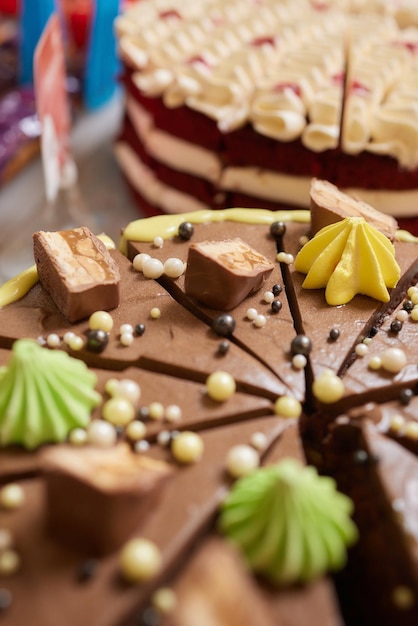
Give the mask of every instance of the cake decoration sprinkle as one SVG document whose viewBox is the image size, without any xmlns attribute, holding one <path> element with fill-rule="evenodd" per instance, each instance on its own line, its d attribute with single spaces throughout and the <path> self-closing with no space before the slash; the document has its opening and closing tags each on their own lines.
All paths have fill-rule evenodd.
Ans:
<svg viewBox="0 0 418 626">
<path fill-rule="evenodd" d="M 415 308 L 411 311 L 410 316 L 413 321 L 418 321 L 418 309 L 417 307 L 413 307 Z"/>
<path fill-rule="evenodd" d="M 414 396 L 414 394 L 413 390 L 409 388 L 405 388 L 400 391 L 400 395 L 399 396 L 400 401 L 404 406 L 408 405 Z"/>
<path fill-rule="evenodd" d="M 260 458 L 258 452 L 254 447 L 243 444 L 233 446 L 228 452 L 226 459 L 226 468 L 230 476 L 234 478 L 240 478 L 248 475 L 258 468 L 260 462 Z"/>
<path fill-rule="evenodd" d="M 175 607 L 177 603 L 177 597 L 175 592 L 171 588 L 167 587 L 161 587 L 153 594 L 152 599 L 153 606 L 160 612 L 163 614 L 167 614 L 171 612 Z"/>
<path fill-rule="evenodd" d="M 282 293 L 283 289 L 281 285 L 280 284 L 276 284 L 272 286 L 272 291 L 275 297 L 277 297 Z"/>
<path fill-rule="evenodd" d="M 418 439 L 418 424 L 417 422 L 413 422 L 411 421 L 406 424 L 404 431 L 405 436 L 410 439 L 417 441 Z"/>
<path fill-rule="evenodd" d="M 22 487 L 16 483 L 9 483 L 0 489 L 0 506 L 5 509 L 11 510 L 16 509 L 21 507 L 25 500 L 25 493 Z"/>
<path fill-rule="evenodd" d="M 398 373 L 406 366 L 407 362 L 406 356 L 404 352 L 399 348 L 390 348 L 385 350 L 381 356 L 382 364 L 383 369 L 391 373 Z"/>
<path fill-rule="evenodd" d="M 142 272 L 144 262 L 145 262 L 151 259 L 150 255 L 146 253 L 140 253 L 134 256 L 132 263 L 134 268 L 137 272 Z"/>
<path fill-rule="evenodd" d="M 397 334 L 402 330 L 403 324 L 399 319 L 396 319 L 392 321 L 390 325 L 390 330 L 393 334 Z"/>
<path fill-rule="evenodd" d="M 224 313 L 217 316 L 212 322 L 212 329 L 217 335 L 226 337 L 234 333 L 236 323 L 234 318 L 231 314 Z"/>
<path fill-rule="evenodd" d="M 69 443 L 74 446 L 81 446 L 86 444 L 88 439 L 87 433 L 85 429 L 81 428 L 74 428 L 69 434 Z"/>
<path fill-rule="evenodd" d="M 403 309 L 408 312 L 410 312 L 413 310 L 414 306 L 414 305 L 412 301 L 413 300 L 407 299 L 403 301 Z"/>
<path fill-rule="evenodd" d="M 0 614 L 4 611 L 8 609 L 12 604 L 12 596 L 11 592 L 7 589 L 4 588 L 0 588 Z"/>
<path fill-rule="evenodd" d="M 167 422 L 174 423 L 180 421 L 182 417 L 182 412 L 181 408 L 177 405 L 173 404 L 166 406 L 165 413 L 165 418 Z"/>
<path fill-rule="evenodd" d="M 355 352 L 357 356 L 361 358 L 366 356 L 368 353 L 368 346 L 364 343 L 363 342 L 358 344 L 355 347 Z"/>
<path fill-rule="evenodd" d="M 405 424 L 405 420 L 403 416 L 402 415 L 396 414 L 397 415 L 393 415 L 390 419 L 389 428 L 392 432 L 396 433 L 400 433 L 404 428 Z"/>
<path fill-rule="evenodd" d="M 409 610 L 415 603 L 415 597 L 413 591 L 409 587 L 401 585 L 396 587 L 393 591 L 392 597 L 394 605 L 402 610 Z"/>
<path fill-rule="evenodd" d="M 73 351 L 79 351 L 83 348 L 85 344 L 84 339 L 80 336 L 74 335 L 68 342 L 68 347 Z"/>
<path fill-rule="evenodd" d="M 150 312 L 150 316 L 152 319 L 156 319 L 160 318 L 161 314 L 161 310 L 157 307 L 153 307 Z"/>
<path fill-rule="evenodd" d="M 250 321 L 254 321 L 256 318 L 258 314 L 258 310 L 252 307 L 250 308 L 248 308 L 246 312 L 246 316 Z"/>
<path fill-rule="evenodd" d="M 312 387 L 313 393 L 317 400 L 325 404 L 330 404 L 339 400 L 343 397 L 345 389 L 343 381 L 331 370 L 324 370 L 320 376 L 320 377 L 315 380 Z"/>
<path fill-rule="evenodd" d="M 164 271 L 164 267 L 163 262 L 156 258 L 151 258 L 144 261 L 142 265 L 142 270 L 143 274 L 146 278 L 153 279 L 158 279 L 163 275 Z"/>
<path fill-rule="evenodd" d="M 333 342 L 337 340 L 340 336 L 340 331 L 338 328 L 334 327 L 330 330 L 328 339 Z"/>
<path fill-rule="evenodd" d="M 286 226 L 284 222 L 282 221 L 274 221 L 270 226 L 270 233 L 275 239 L 283 237 L 286 231 Z"/>
<path fill-rule="evenodd" d="M 185 241 L 187 241 L 191 239 L 194 233 L 194 227 L 192 223 L 187 221 L 181 223 L 178 228 L 178 234 L 179 238 Z"/>
<path fill-rule="evenodd" d="M 279 300 L 274 300 L 271 304 L 271 309 L 272 313 L 279 313 L 282 308 L 282 302 Z"/>
<path fill-rule="evenodd" d="M 164 239 L 160 236 L 156 236 L 153 241 L 153 243 L 154 247 L 158 248 L 162 248 L 164 245 Z"/>
<path fill-rule="evenodd" d="M 131 401 L 122 396 L 115 396 L 104 403 L 102 410 L 103 419 L 115 426 L 125 426 L 135 418 L 135 408 Z"/>
<path fill-rule="evenodd" d="M 127 582 L 136 583 L 143 582 L 151 579 L 159 572 L 162 562 L 162 557 L 159 548 L 152 542 L 143 538 L 135 538 L 127 542 L 123 547 L 120 554 L 120 566 L 122 575 Z"/>
<path fill-rule="evenodd" d="M 302 406 L 300 402 L 296 398 L 287 395 L 283 395 L 276 400 L 274 406 L 274 413 L 280 417 L 289 418 L 299 418 L 302 412 Z"/>
<path fill-rule="evenodd" d="M 4 575 L 6 576 L 11 575 L 15 573 L 20 569 L 21 561 L 20 557 L 16 551 L 12 549 L 8 549 L 0 553 L 0 575 Z"/>
<path fill-rule="evenodd" d="M 307 358 L 302 354 L 298 354 L 293 356 L 292 361 L 292 365 L 296 370 L 300 370 L 305 368 L 307 364 Z"/>
<path fill-rule="evenodd" d="M 51 334 L 48 334 L 46 339 L 46 343 L 49 348 L 57 348 L 61 345 L 61 340 L 58 334 L 54 333 L 49 333 Z"/>
<path fill-rule="evenodd" d="M 99 419 L 93 420 L 87 428 L 88 442 L 92 445 L 104 448 L 112 447 L 116 444 L 117 438 L 117 432 L 113 425 L 109 422 Z"/>
<path fill-rule="evenodd" d="M 290 350 L 292 355 L 301 354 L 305 356 L 309 355 L 312 349 L 312 343 L 309 337 L 303 334 L 299 334 L 293 339 L 291 343 Z"/>
<path fill-rule="evenodd" d="M 382 359 L 378 355 L 374 355 L 369 359 L 368 364 L 368 368 L 374 371 L 375 371 L 379 370 L 382 366 Z"/>
<path fill-rule="evenodd" d="M 209 375 L 206 381 L 206 387 L 209 397 L 214 400 L 221 402 L 228 400 L 236 392 L 236 384 L 234 378 L 227 372 L 218 370 Z"/>
<path fill-rule="evenodd" d="M 250 443 L 256 450 L 261 451 L 265 449 L 267 445 L 267 436 L 262 432 L 257 432 L 253 433 L 250 439 Z"/>
<path fill-rule="evenodd" d="M 267 319 L 264 315 L 260 314 L 258 314 L 256 318 L 255 318 L 253 322 L 255 327 L 259 328 L 263 328 L 266 324 L 267 323 Z"/>
<path fill-rule="evenodd" d="M 395 318 L 401 322 L 403 322 L 407 321 L 408 317 L 408 312 L 404 309 L 402 309 L 398 311 Z"/>
<path fill-rule="evenodd" d="M 135 325 L 134 331 L 135 335 L 140 336 L 142 336 L 145 332 L 146 329 L 145 324 L 141 323 L 139 323 Z"/>
<path fill-rule="evenodd" d="M 263 295 L 263 299 L 267 304 L 271 304 L 273 301 L 275 296 L 274 295 L 272 291 L 265 291 Z"/>
<path fill-rule="evenodd" d="M 164 418 L 165 414 L 165 410 L 163 404 L 159 402 L 155 401 L 150 403 L 148 408 L 149 410 L 149 418 L 153 420 L 161 420 Z"/>
<path fill-rule="evenodd" d="M 134 336 L 133 333 L 122 333 L 120 336 L 119 340 L 121 345 L 125 347 L 128 347 L 133 344 L 134 340 Z"/>
<path fill-rule="evenodd" d="M 109 338 L 109 334 L 101 330 L 88 330 L 86 334 L 86 347 L 88 351 L 96 353 L 100 353 L 104 351 L 108 344 Z"/>
<path fill-rule="evenodd" d="M 173 455 L 176 460 L 181 463 L 188 464 L 194 463 L 200 460 L 204 451 L 204 444 L 202 438 L 196 433 L 189 431 L 180 432 L 172 441 L 171 450 Z"/>
<path fill-rule="evenodd" d="M 279 252 L 276 257 L 276 258 L 279 263 L 283 263 L 287 265 L 291 265 L 294 261 L 294 258 L 292 254 L 290 254 L 283 252 Z"/>
<path fill-rule="evenodd" d="M 229 350 L 230 346 L 230 342 L 228 340 L 224 340 L 220 342 L 218 346 L 218 353 L 222 355 L 225 355 Z"/>
<path fill-rule="evenodd" d="M 101 330 L 108 333 L 112 330 L 113 326 L 113 318 L 108 312 L 104 311 L 96 311 L 90 316 L 89 321 L 89 328 L 92 330 Z"/>
<path fill-rule="evenodd" d="M 171 257 L 166 260 L 163 266 L 165 276 L 166 274 L 170 278 L 174 279 L 180 277 L 185 271 L 185 264 L 180 258 Z"/>
<path fill-rule="evenodd" d="M 137 420 L 132 420 L 126 427 L 125 432 L 127 437 L 133 442 L 137 442 L 143 439 L 146 435 L 146 430 L 147 432 L 146 426 L 143 421 Z"/>
</svg>

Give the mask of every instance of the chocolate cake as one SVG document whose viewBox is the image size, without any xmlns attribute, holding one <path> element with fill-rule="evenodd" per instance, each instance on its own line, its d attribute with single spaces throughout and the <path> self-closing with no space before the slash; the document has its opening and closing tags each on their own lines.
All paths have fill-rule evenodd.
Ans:
<svg viewBox="0 0 418 626">
<path fill-rule="evenodd" d="M 276 209 L 276 205 L 306 207 L 311 177 L 324 178 L 389 214 L 405 219 L 416 216 L 418 176 L 416 147 L 417 115 L 414 106 L 417 82 L 418 12 L 413 2 L 281 0 L 216 0 L 157 2 L 146 0 L 126 9 L 115 24 L 124 69 L 122 79 L 126 95 L 125 117 L 115 150 L 120 165 L 142 211 L 149 214 L 238 206 Z"/>
<path fill-rule="evenodd" d="M 118 245 L 83 228 L 70 232 L 34 234 L 36 265 L 0 288 L 0 614 L 5 624 L 18 625 L 29 619 L 44 626 L 63 624 L 191 626 L 197 624 L 367 625 L 417 624 L 418 614 L 418 536 L 416 524 L 418 366 L 415 333 L 418 286 L 418 241 L 380 213 L 341 210 L 350 201 L 325 182 L 316 179 L 312 189 L 321 189 L 331 202 L 320 207 L 329 223 L 313 236 L 309 210 L 228 209 L 151 217 L 128 224 Z M 99 252 L 101 261 L 119 278 L 119 302 L 113 302 L 114 287 L 101 293 L 100 308 L 71 322 L 67 319 L 79 297 L 77 286 L 65 280 L 65 269 L 83 285 L 99 283 L 96 265 Z M 40 241 L 54 241 L 53 249 L 38 254 Z M 78 243 L 63 252 L 62 241 L 74 241 Z"/>
</svg>

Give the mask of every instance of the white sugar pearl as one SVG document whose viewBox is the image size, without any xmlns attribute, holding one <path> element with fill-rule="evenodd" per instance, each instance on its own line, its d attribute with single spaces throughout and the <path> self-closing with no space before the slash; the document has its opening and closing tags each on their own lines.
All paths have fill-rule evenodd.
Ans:
<svg viewBox="0 0 418 626">
<path fill-rule="evenodd" d="M 163 237 L 159 236 L 156 236 L 153 241 L 153 243 L 154 247 L 158 248 L 162 248 L 164 245 L 164 241 Z"/>
<path fill-rule="evenodd" d="M 111 315 L 106 311 L 96 311 L 89 317 L 89 328 L 92 330 L 101 330 L 107 333 L 111 331 L 113 327 L 113 319 Z"/>
<path fill-rule="evenodd" d="M 115 428 L 110 423 L 103 420 L 93 420 L 87 428 L 88 442 L 92 445 L 105 448 L 114 446 L 117 440 L 117 434 Z"/>
<path fill-rule="evenodd" d="M 112 395 L 115 397 L 122 397 L 129 401 L 135 405 L 139 402 L 141 395 L 141 389 L 138 383 L 131 379 L 121 379 L 115 387 Z"/>
<path fill-rule="evenodd" d="M 182 411 L 180 407 L 177 405 L 170 405 L 166 407 L 165 412 L 165 419 L 170 422 L 177 422 L 181 419 L 182 415 Z"/>
<path fill-rule="evenodd" d="M 121 335 L 125 333 L 129 334 L 133 334 L 134 331 L 133 326 L 134 325 L 127 323 L 123 323 L 119 328 L 119 334 Z"/>
<path fill-rule="evenodd" d="M 143 273 L 146 278 L 155 279 L 159 278 L 163 275 L 164 271 L 164 266 L 162 262 L 158 259 L 154 258 L 150 258 L 143 263 L 142 268 Z"/>
<path fill-rule="evenodd" d="M 408 321 L 407 320 L 409 316 L 408 312 L 406 310 L 402 309 L 401 311 L 400 309 L 396 315 L 396 319 L 402 322 Z"/>
<path fill-rule="evenodd" d="M 134 449 L 136 453 L 142 453 L 147 451 L 150 447 L 150 445 L 148 441 L 144 440 L 139 440 L 141 441 L 137 441 L 134 446 Z"/>
<path fill-rule="evenodd" d="M 272 291 L 267 291 L 263 293 L 263 298 L 266 303 L 272 303 L 275 297 Z"/>
<path fill-rule="evenodd" d="M 292 264 L 294 262 L 294 258 L 293 255 L 285 253 L 286 252 L 281 252 L 277 254 L 276 258 L 278 262 L 287 264 L 288 265 Z"/>
<path fill-rule="evenodd" d="M 255 432 L 257 433 L 253 433 L 250 439 L 250 443 L 256 450 L 260 451 L 265 449 L 267 445 L 267 438 L 265 434 L 261 432 Z"/>
<path fill-rule="evenodd" d="M 237 478 L 250 474 L 259 466 L 260 461 L 258 452 L 252 447 L 244 444 L 242 445 L 236 445 L 229 450 L 226 460 L 226 467 L 228 472 L 232 477 Z"/>
<path fill-rule="evenodd" d="M 152 257 L 148 254 L 144 253 L 138 253 L 134 258 L 132 263 L 135 270 L 139 272 L 142 272 L 143 264 L 144 262 L 149 260 Z"/>
<path fill-rule="evenodd" d="M 172 612 L 176 606 L 177 602 L 177 597 L 174 591 L 167 587 L 161 587 L 153 594 L 152 599 L 152 604 L 158 611 L 164 615 L 168 614 Z"/>
<path fill-rule="evenodd" d="M 258 316 L 258 312 L 257 309 L 253 308 L 249 308 L 246 312 L 246 316 L 250 321 L 254 321 L 257 316 Z"/>
<path fill-rule="evenodd" d="M 188 464 L 190 463 L 194 463 L 200 460 L 203 454 L 204 446 L 202 438 L 196 433 L 189 431 L 183 431 L 173 440 L 171 450 L 174 457 L 179 462 Z"/>
<path fill-rule="evenodd" d="M 307 359 L 305 355 L 301 354 L 297 354 L 293 356 L 292 361 L 292 365 L 295 369 L 300 370 L 305 368 L 307 363 Z"/>
<path fill-rule="evenodd" d="M 14 509 L 19 508 L 23 504 L 25 499 L 25 495 L 24 491 L 21 486 L 15 483 L 11 483 L 6 485 L 0 489 L 0 507 L 7 509 Z"/>
<path fill-rule="evenodd" d="M 360 343 L 356 345 L 355 350 L 356 355 L 360 357 L 365 357 L 368 352 L 368 347 L 367 345 L 363 343 Z"/>
<path fill-rule="evenodd" d="M 52 333 L 47 336 L 46 341 L 48 347 L 53 348 L 59 347 L 61 342 L 59 335 L 54 333 Z"/>
<path fill-rule="evenodd" d="M 69 442 L 70 444 L 76 446 L 81 446 L 87 443 L 88 438 L 86 430 L 82 428 L 74 428 L 69 434 L 69 438 L 68 436 Z"/>
<path fill-rule="evenodd" d="M 164 264 L 164 272 L 168 277 L 173 278 L 177 278 L 183 274 L 185 270 L 185 264 L 181 259 L 177 258 L 168 258 Z"/>
<path fill-rule="evenodd" d="M 171 433 L 166 430 L 162 430 L 157 436 L 157 442 L 162 446 L 167 446 L 169 443 L 171 439 Z"/>
<path fill-rule="evenodd" d="M 65 333 L 63 337 L 63 340 L 66 345 L 70 345 L 70 343 L 76 336 L 75 332 L 69 331 Z"/>
<path fill-rule="evenodd" d="M 0 553 L 0 575 L 9 575 L 13 574 L 19 570 L 20 564 L 20 558 L 18 554 L 13 550 L 9 549 Z"/>
<path fill-rule="evenodd" d="M 150 312 L 150 317 L 153 319 L 158 319 L 161 315 L 161 310 L 157 307 L 153 307 Z"/>
<path fill-rule="evenodd" d="M 125 426 L 135 418 L 135 409 L 132 403 L 124 397 L 114 397 L 103 404 L 102 414 L 103 418 L 115 426 Z"/>
<path fill-rule="evenodd" d="M 146 539 L 140 538 L 136 538 L 127 542 L 122 549 L 120 556 L 120 566 L 123 577 L 129 582 L 135 583 L 149 580 L 155 576 L 160 569 L 162 560 L 161 554 L 159 548 L 152 542 Z"/>
<path fill-rule="evenodd" d="M 126 332 L 121 334 L 119 340 L 122 346 L 128 347 L 133 344 L 134 340 L 134 336 L 133 333 L 128 333 Z"/>
<path fill-rule="evenodd" d="M 144 438 L 146 434 L 146 426 L 143 421 L 137 420 L 132 420 L 126 427 L 125 433 L 128 438 L 132 441 L 138 442 Z"/>
<path fill-rule="evenodd" d="M 382 368 L 391 373 L 398 373 L 406 366 L 407 362 L 406 355 L 401 349 L 397 348 L 390 348 L 383 352 L 381 357 L 382 361 Z"/>
<path fill-rule="evenodd" d="M 370 370 L 376 371 L 382 367 L 382 361 L 380 357 L 376 355 L 372 357 L 371 357 L 369 361 L 368 362 L 368 366 Z"/>
<path fill-rule="evenodd" d="M 254 320 L 254 326 L 258 328 L 261 328 L 265 326 L 267 322 L 267 318 L 263 315 L 259 314 Z"/>
</svg>

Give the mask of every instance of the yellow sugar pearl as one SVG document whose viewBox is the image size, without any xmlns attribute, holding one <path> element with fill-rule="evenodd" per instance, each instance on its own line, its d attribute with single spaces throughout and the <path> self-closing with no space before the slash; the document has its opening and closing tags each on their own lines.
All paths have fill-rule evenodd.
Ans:
<svg viewBox="0 0 418 626">
<path fill-rule="evenodd" d="M 114 396 L 118 387 L 119 383 L 119 379 L 115 378 L 110 378 L 106 381 L 105 386 L 105 392 L 111 396 Z"/>
<path fill-rule="evenodd" d="M 204 444 L 202 438 L 196 433 L 189 431 L 183 431 L 174 438 L 171 446 L 172 454 L 176 460 L 182 463 L 194 463 L 201 459 L 204 449 Z"/>
<path fill-rule="evenodd" d="M 294 397 L 285 395 L 278 398 L 275 403 L 274 407 L 274 411 L 276 415 L 287 418 L 299 418 L 302 412 L 302 407 L 300 402 Z"/>
<path fill-rule="evenodd" d="M 83 337 L 75 335 L 75 336 L 70 339 L 68 343 L 68 345 L 72 351 L 80 351 L 84 346 L 85 342 L 83 338 Z"/>
<path fill-rule="evenodd" d="M 236 384 L 234 378 L 227 372 L 219 370 L 210 374 L 206 381 L 206 386 L 207 392 L 210 398 L 217 401 L 222 402 L 232 397 L 236 390 Z"/>
<path fill-rule="evenodd" d="M 139 253 L 134 257 L 132 262 L 134 269 L 138 272 L 142 272 L 144 262 L 149 260 L 152 257 L 148 254 L 144 253 Z"/>
<path fill-rule="evenodd" d="M 392 596 L 392 600 L 395 606 L 400 609 L 407 610 L 411 608 L 415 603 L 415 597 L 413 591 L 409 587 L 401 585 L 403 586 L 397 586 L 393 591 Z"/>
<path fill-rule="evenodd" d="M 383 369 L 391 373 L 398 373 L 406 366 L 407 362 L 406 355 L 401 349 L 397 348 L 389 348 L 383 352 L 382 357 L 381 355 Z"/>
<path fill-rule="evenodd" d="M 414 307 L 410 313 L 410 316 L 413 321 L 418 321 L 418 306 L 416 307 Z"/>
<path fill-rule="evenodd" d="M 313 393 L 317 400 L 325 404 L 330 404 L 339 400 L 343 397 L 345 388 L 342 380 L 330 370 L 325 370 L 320 377 L 315 380 L 313 384 Z"/>
<path fill-rule="evenodd" d="M 185 269 L 185 264 L 181 259 L 172 257 L 167 259 L 164 263 L 164 271 L 165 275 L 171 278 L 178 278 L 184 273 Z"/>
<path fill-rule="evenodd" d="M 149 417 L 154 420 L 163 420 L 165 413 L 164 405 L 158 402 L 151 402 L 148 408 L 149 410 Z"/>
<path fill-rule="evenodd" d="M 401 432 L 403 429 L 405 425 L 405 419 L 400 415 L 393 415 L 390 420 L 390 422 L 389 427 L 392 432 L 397 433 Z"/>
<path fill-rule="evenodd" d="M 20 559 L 19 555 L 13 549 L 8 549 L 0 553 L 0 575 L 9 575 L 13 574 L 19 570 L 20 564 Z"/>
<path fill-rule="evenodd" d="M 0 491 L 0 506 L 6 509 L 10 510 L 19 508 L 23 504 L 25 499 L 25 495 L 24 491 L 21 486 L 15 483 L 10 483 L 2 488 Z"/>
<path fill-rule="evenodd" d="M 81 446 L 87 443 L 88 436 L 86 430 L 82 428 L 74 428 L 69 434 L 69 438 L 68 436 L 69 442 L 70 444 L 76 446 Z"/>
<path fill-rule="evenodd" d="M 128 400 L 122 397 L 114 397 L 107 401 L 103 406 L 102 415 L 105 420 L 115 426 L 125 426 L 135 418 L 135 409 L 132 403 Z"/>
<path fill-rule="evenodd" d="M 374 356 L 369 359 L 368 364 L 368 368 L 374 371 L 379 370 L 382 366 L 382 361 L 380 357 L 378 356 Z"/>
<path fill-rule="evenodd" d="M 408 288 L 407 293 L 410 299 L 412 297 L 414 293 L 418 293 L 418 287 L 416 286 L 412 286 Z"/>
<path fill-rule="evenodd" d="M 409 315 L 407 311 L 403 309 L 402 309 L 397 312 L 396 317 L 397 320 L 403 322 L 407 321 Z"/>
<path fill-rule="evenodd" d="M 141 396 L 141 391 L 140 387 L 137 382 L 131 379 L 121 379 L 115 387 L 112 395 L 115 397 L 122 397 L 130 402 L 135 405 L 138 403 Z"/>
<path fill-rule="evenodd" d="M 12 548 L 13 544 L 13 538 L 12 534 L 9 529 L 4 528 L 0 528 L 0 553 L 8 549 Z"/>
<path fill-rule="evenodd" d="M 162 558 L 159 548 L 152 542 L 146 539 L 140 538 L 129 540 L 123 547 L 120 556 L 120 566 L 122 575 L 128 582 L 135 583 L 149 580 L 157 574 L 161 567 Z"/>
<path fill-rule="evenodd" d="M 150 257 L 151 258 L 143 262 L 142 267 L 142 271 L 145 277 L 152 279 L 158 279 L 163 275 L 164 271 L 164 266 L 162 262 L 158 259 Z"/>
<path fill-rule="evenodd" d="M 113 318 L 108 312 L 104 311 L 96 311 L 90 316 L 89 321 L 89 328 L 92 330 L 101 330 L 107 333 L 111 331 L 113 327 Z"/>
<path fill-rule="evenodd" d="M 360 343 L 355 346 L 355 352 L 358 357 L 363 357 L 367 355 L 368 351 L 368 347 L 367 345 L 363 343 Z"/>
<path fill-rule="evenodd" d="M 226 468 L 230 476 L 234 478 L 239 478 L 247 475 L 256 470 L 259 465 L 260 461 L 259 455 L 256 449 L 248 445 L 242 444 L 233 446 L 228 452 L 226 459 Z"/>
<path fill-rule="evenodd" d="M 416 422 L 408 422 L 405 427 L 404 433 L 407 438 L 414 440 L 418 440 L 418 423 Z"/>
<path fill-rule="evenodd" d="M 158 319 L 161 315 L 161 310 L 157 307 L 153 307 L 150 312 L 150 317 L 153 319 Z"/>
<path fill-rule="evenodd" d="M 165 412 L 165 419 L 169 422 L 178 422 L 182 417 L 182 412 L 181 408 L 177 405 L 170 405 L 166 407 Z"/>
<path fill-rule="evenodd" d="M 126 430 L 126 435 L 130 440 L 135 442 L 142 440 L 145 436 L 147 431 L 146 426 L 143 421 L 137 420 L 133 420 L 127 425 Z"/>
<path fill-rule="evenodd" d="M 167 587 L 162 587 L 155 592 L 152 597 L 152 604 L 159 612 L 163 614 L 167 614 L 173 611 L 177 603 L 177 597 L 174 591 Z"/>
<path fill-rule="evenodd" d="M 416 305 L 418 304 L 418 289 L 417 289 L 411 294 L 410 298 L 413 304 Z"/>
</svg>

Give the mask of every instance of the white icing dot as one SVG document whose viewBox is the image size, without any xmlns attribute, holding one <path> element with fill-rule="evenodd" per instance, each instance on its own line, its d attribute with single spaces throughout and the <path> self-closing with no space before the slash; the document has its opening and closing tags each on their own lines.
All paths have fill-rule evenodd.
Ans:
<svg viewBox="0 0 418 626">
<path fill-rule="evenodd" d="M 366 356 L 366 355 L 368 352 L 368 347 L 367 345 L 363 343 L 360 343 L 356 345 L 355 350 L 357 356 L 362 357 Z"/>
<path fill-rule="evenodd" d="M 267 322 L 267 318 L 263 315 L 259 314 L 254 320 L 253 322 L 254 324 L 257 328 L 261 328 L 265 326 Z"/>
<path fill-rule="evenodd" d="M 382 368 L 391 373 L 398 373 L 406 366 L 407 362 L 406 355 L 401 349 L 397 348 L 390 348 L 383 352 L 381 357 L 382 361 Z"/>
<path fill-rule="evenodd" d="M 164 266 L 164 272 L 168 277 L 173 278 L 177 278 L 183 274 L 185 270 L 185 264 L 181 259 L 177 258 L 170 258 L 165 261 Z"/>
<path fill-rule="evenodd" d="M 275 297 L 272 291 L 267 291 L 263 293 L 263 298 L 266 303 L 272 303 Z"/>
<path fill-rule="evenodd" d="M 89 425 L 87 429 L 88 442 L 92 445 L 105 448 L 114 446 L 117 440 L 117 434 L 113 425 L 103 420 L 93 420 Z"/>
<path fill-rule="evenodd" d="M 261 451 L 265 449 L 267 445 L 267 438 L 265 434 L 261 432 L 256 432 L 252 434 L 250 439 L 250 443 L 256 450 Z"/>
<path fill-rule="evenodd" d="M 132 345 L 134 341 L 134 337 L 133 333 L 125 332 L 120 335 L 120 336 L 119 340 L 121 344 L 122 345 L 126 347 Z"/>
<path fill-rule="evenodd" d="M 236 385 L 234 378 L 227 372 L 219 370 L 212 373 L 206 380 L 206 387 L 208 396 L 214 400 L 222 402 L 227 400 L 235 393 Z"/>
<path fill-rule="evenodd" d="M 20 507 L 24 502 L 25 498 L 25 494 L 23 488 L 19 485 L 15 483 L 11 483 L 6 485 L 0 489 L 0 507 L 7 509 L 16 509 Z"/>
<path fill-rule="evenodd" d="M 119 334 L 121 335 L 125 333 L 128 333 L 133 334 L 134 330 L 134 329 L 132 325 L 133 324 L 125 323 L 119 327 Z"/>
<path fill-rule="evenodd" d="M 47 336 L 46 340 L 46 344 L 51 348 L 55 348 L 60 346 L 61 341 L 59 335 L 54 333 L 52 333 Z"/>
<path fill-rule="evenodd" d="M 143 421 L 137 420 L 132 420 L 126 427 L 125 432 L 127 437 L 132 441 L 138 442 L 144 438 L 146 434 L 146 426 Z"/>
<path fill-rule="evenodd" d="M 302 354 L 297 354 L 293 356 L 292 361 L 292 365 L 295 369 L 299 370 L 305 368 L 307 363 L 307 357 Z"/>
<path fill-rule="evenodd" d="M 157 307 L 153 307 L 150 312 L 150 317 L 153 319 L 158 319 L 161 315 L 161 310 Z"/>
<path fill-rule="evenodd" d="M 151 259 L 151 255 L 144 253 L 138 253 L 134 258 L 132 263 L 135 270 L 142 273 L 143 263 L 148 260 Z"/>
<path fill-rule="evenodd" d="M 162 248 L 164 245 L 164 241 L 163 237 L 159 236 L 156 236 L 153 241 L 153 243 L 154 247 L 158 248 Z"/>
<path fill-rule="evenodd" d="M 163 262 L 155 258 L 151 258 L 143 262 L 142 269 L 144 276 L 151 279 L 156 279 L 162 276 L 164 272 L 164 267 Z"/>
<path fill-rule="evenodd" d="M 248 308 L 246 312 L 246 316 L 250 321 L 254 321 L 258 315 L 258 311 L 254 308 Z"/>
<path fill-rule="evenodd" d="M 203 454 L 204 446 L 202 438 L 196 433 L 189 431 L 183 431 L 174 439 L 171 446 L 172 454 L 176 460 L 182 463 L 194 463 L 200 460 Z"/>
<path fill-rule="evenodd" d="M 237 478 L 250 474 L 259 466 L 260 461 L 258 452 L 253 447 L 243 444 L 234 446 L 229 450 L 226 459 L 226 467 L 228 472 L 232 477 Z"/>
<path fill-rule="evenodd" d="M 177 405 L 170 405 L 166 407 L 165 412 L 165 419 L 170 422 L 178 422 L 182 417 L 182 412 L 181 408 Z"/>
<path fill-rule="evenodd" d="M 407 320 L 409 315 L 407 311 L 403 309 L 402 309 L 398 311 L 396 315 L 396 319 L 402 322 L 408 321 Z"/>
<path fill-rule="evenodd" d="M 136 453 L 140 453 L 145 452 L 150 448 L 150 445 L 148 441 L 144 440 L 139 440 L 141 441 L 136 442 L 134 446 L 134 449 Z"/>
<path fill-rule="evenodd" d="M 152 542 L 146 539 L 140 538 L 136 538 L 127 542 L 122 549 L 120 557 L 120 566 L 122 574 L 126 580 L 133 583 L 145 581 L 149 580 L 157 574 L 161 566 L 161 554 L 159 548 Z"/>
</svg>

